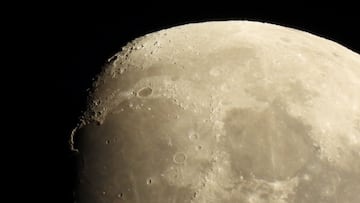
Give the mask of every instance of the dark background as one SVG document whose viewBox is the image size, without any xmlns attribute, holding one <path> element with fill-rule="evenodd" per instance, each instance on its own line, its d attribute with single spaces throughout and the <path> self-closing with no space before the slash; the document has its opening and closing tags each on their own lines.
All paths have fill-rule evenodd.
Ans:
<svg viewBox="0 0 360 203">
<path fill-rule="evenodd" d="M 91 12 L 86 15 L 69 15 L 65 12 L 49 16 L 53 17 L 49 23 L 43 23 L 41 37 L 47 47 L 42 50 L 47 57 L 46 68 L 40 71 L 46 82 L 39 83 L 47 98 L 42 104 L 44 106 L 47 128 L 52 129 L 43 142 L 46 151 L 38 150 L 46 166 L 35 173 L 45 177 L 36 195 L 45 202 L 73 202 L 73 187 L 76 182 L 76 155 L 71 152 L 68 147 L 68 140 L 71 130 L 76 124 L 78 117 L 85 106 L 87 93 L 85 89 L 90 88 L 92 79 L 100 70 L 108 58 L 120 50 L 126 43 L 135 38 L 154 31 L 191 22 L 199 22 L 213 20 L 252 20 L 273 23 L 308 31 L 312 33 L 335 41 L 359 53 L 360 52 L 359 25 L 360 15 L 349 8 L 340 8 L 336 6 L 331 8 L 323 6 L 316 8 L 305 5 L 301 7 L 293 2 L 286 10 L 280 5 L 277 10 L 264 7 L 250 10 L 246 8 L 235 6 L 231 9 L 207 10 L 202 9 L 184 10 L 177 11 L 168 9 L 166 13 L 160 8 L 154 10 L 147 8 L 140 11 L 128 11 L 125 7 L 113 13 L 111 17 L 103 19 L 101 12 Z M 37 181 L 36 176 L 33 181 Z"/>
</svg>

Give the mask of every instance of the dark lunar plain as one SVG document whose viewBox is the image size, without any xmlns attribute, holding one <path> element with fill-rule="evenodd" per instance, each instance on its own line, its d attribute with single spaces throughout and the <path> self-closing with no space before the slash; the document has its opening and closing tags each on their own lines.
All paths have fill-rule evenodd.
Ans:
<svg viewBox="0 0 360 203">
<path fill-rule="evenodd" d="M 111 18 L 104 20 L 98 20 L 96 16 L 101 16 L 101 11 L 94 12 L 90 19 L 85 16 L 69 17 L 66 12 L 62 13 L 43 27 L 45 39 L 48 49 L 41 50 L 51 56 L 47 60 L 52 61 L 41 75 L 47 81 L 40 84 L 48 98 L 43 101 L 44 107 L 46 124 L 42 130 L 46 130 L 45 137 L 41 141 L 42 148 L 37 149 L 43 167 L 34 174 L 28 174 L 34 183 L 31 190 L 38 191 L 33 193 L 38 202 L 56 202 L 69 203 L 73 202 L 73 188 L 76 183 L 76 154 L 70 151 L 68 141 L 70 134 L 86 104 L 87 89 L 91 87 L 92 79 L 100 70 L 106 61 L 127 43 L 135 38 L 148 33 L 175 26 L 195 22 L 200 22 L 216 20 L 249 20 L 272 23 L 303 30 L 334 41 L 360 54 L 360 35 L 359 24 L 360 16 L 358 12 L 351 11 L 334 6 L 330 8 L 325 7 L 312 8 L 312 5 L 304 6 L 295 10 L 296 5 L 288 5 L 290 7 L 271 11 L 265 7 L 251 10 L 242 7 L 219 10 L 194 9 L 189 11 L 179 9 L 180 11 L 170 10 L 166 12 L 155 11 L 149 12 L 126 12 L 127 8 L 122 8 L 123 12 L 113 13 Z M 42 176 L 40 181 L 38 176 Z"/>
</svg>

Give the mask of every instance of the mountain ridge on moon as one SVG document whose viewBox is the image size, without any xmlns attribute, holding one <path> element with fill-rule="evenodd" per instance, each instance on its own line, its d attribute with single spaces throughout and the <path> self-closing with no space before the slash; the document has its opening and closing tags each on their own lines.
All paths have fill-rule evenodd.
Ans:
<svg viewBox="0 0 360 203">
<path fill-rule="evenodd" d="M 211 202 L 231 203 L 236 202 L 360 202 L 360 140 L 360 55 L 332 41 L 301 31 L 271 24 L 247 21 L 226 21 L 222 22 L 209 22 L 185 25 L 159 31 L 136 39 L 111 58 L 95 82 L 89 98 L 89 105 L 78 126 L 74 130 L 70 140 L 72 149 L 79 152 L 82 162 L 78 192 L 79 202 L 157 202 L 190 202 L 194 203 Z"/>
</svg>

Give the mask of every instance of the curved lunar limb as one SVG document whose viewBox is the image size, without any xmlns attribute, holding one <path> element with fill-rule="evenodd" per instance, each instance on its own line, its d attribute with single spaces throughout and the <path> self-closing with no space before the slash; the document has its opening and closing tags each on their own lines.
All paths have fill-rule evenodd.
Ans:
<svg viewBox="0 0 360 203">
<path fill-rule="evenodd" d="M 226 21 L 190 24 L 159 31 L 134 40 L 111 59 L 95 82 L 90 96 L 88 108 L 71 137 L 72 149 L 78 152 L 81 162 L 79 169 L 78 203 L 223 203 L 246 202 L 251 203 L 360 202 L 360 56 L 339 44 L 305 32 L 272 24 L 246 21 Z"/>
</svg>

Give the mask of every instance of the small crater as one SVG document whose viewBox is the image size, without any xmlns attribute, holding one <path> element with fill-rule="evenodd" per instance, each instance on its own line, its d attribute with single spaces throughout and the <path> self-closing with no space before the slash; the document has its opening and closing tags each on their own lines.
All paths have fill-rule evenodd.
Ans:
<svg viewBox="0 0 360 203">
<path fill-rule="evenodd" d="M 117 193 L 117 198 L 122 199 L 124 199 L 125 195 L 123 193 L 119 193 L 118 195 Z"/>
<path fill-rule="evenodd" d="M 202 146 L 200 145 L 199 145 L 195 148 L 198 150 L 202 150 Z"/>
<path fill-rule="evenodd" d="M 101 101 L 99 100 L 94 100 L 93 103 L 96 107 L 97 106 L 101 104 Z"/>
<path fill-rule="evenodd" d="M 139 89 L 138 96 L 142 97 L 146 97 L 152 94 L 152 89 L 149 87 L 144 87 L 146 88 L 142 88 L 140 91 Z"/>
<path fill-rule="evenodd" d="M 321 151 L 321 147 L 319 145 L 315 144 L 313 144 L 313 151 L 316 153 L 320 153 Z"/>
<path fill-rule="evenodd" d="M 103 121 L 99 120 L 96 120 L 95 123 L 98 127 L 99 126 L 103 124 Z"/>
<path fill-rule="evenodd" d="M 280 40 L 286 43 L 290 43 L 291 41 L 291 40 L 285 37 L 281 37 Z"/>
<path fill-rule="evenodd" d="M 146 183 L 148 184 L 146 185 L 151 185 L 153 181 L 152 180 L 150 177 L 149 179 L 147 179 Z"/>
<path fill-rule="evenodd" d="M 182 164 L 186 161 L 186 157 L 187 158 L 185 153 L 181 152 L 176 153 L 173 157 L 173 159 L 174 163 L 178 164 Z"/>
<path fill-rule="evenodd" d="M 110 140 L 106 140 L 105 143 L 106 144 L 110 144 Z"/>
<path fill-rule="evenodd" d="M 332 52 L 332 55 L 336 57 L 339 57 L 339 54 L 336 52 Z"/>
<path fill-rule="evenodd" d="M 111 63 L 115 61 L 118 57 L 119 56 L 115 55 L 113 56 L 108 59 L 108 63 Z"/>
<path fill-rule="evenodd" d="M 195 140 L 199 139 L 199 134 L 195 132 L 190 132 L 189 135 L 189 139 L 191 140 Z"/>
</svg>

